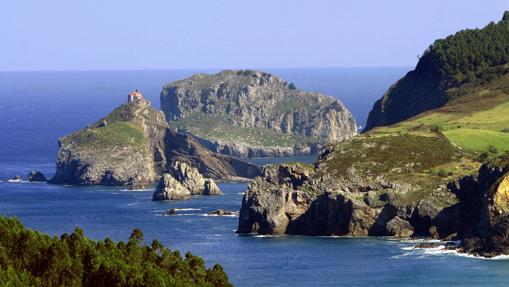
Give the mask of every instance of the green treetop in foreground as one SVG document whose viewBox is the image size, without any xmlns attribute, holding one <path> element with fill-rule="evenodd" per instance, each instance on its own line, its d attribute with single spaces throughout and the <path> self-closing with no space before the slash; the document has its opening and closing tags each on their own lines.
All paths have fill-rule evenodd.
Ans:
<svg viewBox="0 0 509 287">
<path fill-rule="evenodd" d="M 0 217 L 0 285 L 5 286 L 231 286 L 225 273 L 219 264 L 210 269 L 206 268 L 202 259 L 189 253 L 182 257 L 178 251 L 170 251 L 155 239 L 150 246 L 143 244 L 143 233 L 136 228 L 127 243 L 122 241 L 116 243 L 109 239 L 95 241 L 85 237 L 82 230 L 78 228 L 70 235 L 66 233 L 59 238 L 26 229 L 17 219 Z"/>
</svg>

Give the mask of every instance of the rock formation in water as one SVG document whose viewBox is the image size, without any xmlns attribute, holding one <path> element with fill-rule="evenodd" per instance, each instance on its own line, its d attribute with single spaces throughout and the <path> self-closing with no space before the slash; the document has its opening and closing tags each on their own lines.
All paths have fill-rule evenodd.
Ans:
<svg viewBox="0 0 509 287">
<path fill-rule="evenodd" d="M 218 209 L 207 213 L 208 215 L 219 216 L 238 216 L 239 212 L 237 211 L 233 211 L 221 209 Z"/>
<path fill-rule="evenodd" d="M 179 134 L 168 128 L 163 113 L 151 107 L 147 101 L 143 99 L 129 102 L 120 106 L 107 116 L 94 124 L 59 140 L 59 149 L 57 157 L 57 171 L 50 183 L 85 185 L 101 184 L 106 185 L 121 185 L 144 186 L 153 184 L 175 161 L 184 162 L 197 169 L 200 173 L 209 178 L 225 180 L 245 178 L 251 178 L 259 174 L 259 168 L 248 163 L 226 156 L 211 152 L 188 135 Z"/>
<path fill-rule="evenodd" d="M 164 173 L 160 180 L 154 193 L 152 199 L 156 201 L 161 200 L 183 200 L 191 198 L 191 193 L 189 189 L 188 189 L 181 183 L 176 179 L 168 173 Z"/>
<path fill-rule="evenodd" d="M 222 194 L 220 190 L 213 179 L 205 178 L 199 173 L 197 169 L 190 166 L 183 162 L 175 161 L 172 165 L 168 173 L 164 173 L 158 184 L 158 185 L 153 195 L 153 200 L 173 200 L 190 199 L 192 195 L 218 195 Z"/>
<path fill-rule="evenodd" d="M 43 173 L 39 171 L 31 171 L 28 175 L 27 177 L 28 181 L 33 182 L 46 182 L 47 180 Z"/>
<path fill-rule="evenodd" d="M 251 182 L 242 202 L 238 228 L 238 233 L 375 236 L 395 236 L 400 237 L 419 236 L 447 240 L 460 240 L 459 251 L 487 257 L 509 253 L 509 141 L 506 136 L 508 122 L 499 116 L 507 113 L 509 100 L 508 91 L 509 77 L 507 66 L 509 54 L 509 12 L 502 21 L 479 30 L 468 30 L 438 41 L 423 56 L 416 69 L 401 80 L 377 103 L 371 113 L 368 128 L 398 122 L 391 126 L 374 129 L 355 138 L 324 148 L 314 166 L 291 164 L 265 167 L 261 176 Z M 430 110 L 423 114 L 401 121 L 424 110 Z"/>
<path fill-rule="evenodd" d="M 192 195 L 217 195 L 222 194 L 213 179 L 203 177 L 196 168 L 194 168 L 183 162 L 176 161 L 172 165 L 170 169 L 170 174 L 181 183 L 184 187 L 188 189 Z"/>
<path fill-rule="evenodd" d="M 261 176 L 251 182 L 243 199 L 238 228 L 238 233 L 323 235 L 341 235 L 364 236 L 370 235 L 407 237 L 411 235 L 429 235 L 432 226 L 445 236 L 452 234 L 444 221 L 444 210 L 457 202 L 454 195 L 448 192 L 444 186 L 446 182 L 429 171 L 435 166 L 447 163 L 462 156 L 459 152 L 444 139 L 431 138 L 406 135 L 402 136 L 372 137 L 363 137 L 329 147 L 323 151 L 315 166 L 300 164 L 288 164 L 265 167 Z"/>
<path fill-rule="evenodd" d="M 306 92 L 296 89 L 294 85 L 268 73 L 252 71 L 234 71 L 228 70 L 214 75 L 198 74 L 186 79 L 165 85 L 161 94 L 161 107 L 170 126 L 176 129 L 193 135 L 203 144 L 213 151 L 229 155 L 248 157 L 265 156 L 280 156 L 314 154 L 323 143 L 341 141 L 355 136 L 357 132 L 355 120 L 341 102 L 331 97 L 316 93 Z"/>
<path fill-rule="evenodd" d="M 509 253 L 509 154 L 476 168 L 478 164 L 442 138 L 433 138 L 408 135 L 362 137 L 325 149 L 315 165 L 289 164 L 266 166 L 262 172 L 262 176 L 256 178 L 250 183 L 242 202 L 237 233 L 273 234 L 333 235 L 368 236 L 425 237 L 448 240 L 461 240 L 459 251 L 487 257 Z M 445 175 L 437 171 L 436 166 L 458 166 L 457 170 Z"/>
</svg>

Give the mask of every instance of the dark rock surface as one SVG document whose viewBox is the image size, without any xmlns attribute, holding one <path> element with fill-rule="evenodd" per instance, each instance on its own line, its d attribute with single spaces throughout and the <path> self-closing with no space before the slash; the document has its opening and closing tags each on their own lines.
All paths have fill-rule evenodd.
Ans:
<svg viewBox="0 0 509 287">
<path fill-rule="evenodd" d="M 414 248 L 423 248 L 421 249 L 430 248 L 438 248 L 442 246 L 443 245 L 439 242 L 423 242 L 425 243 L 420 243 L 414 246 Z"/>
<path fill-rule="evenodd" d="M 239 212 L 237 211 L 231 211 L 222 209 L 218 209 L 207 213 L 209 215 L 226 216 L 234 216 L 239 214 Z"/>
<path fill-rule="evenodd" d="M 31 171 L 28 175 L 27 177 L 29 182 L 46 182 L 47 180 L 43 173 L 39 171 Z"/>
<path fill-rule="evenodd" d="M 352 181 L 346 182 L 339 178 L 329 178 L 323 175 L 319 167 L 323 162 L 319 161 L 315 167 L 302 172 L 302 166 L 289 164 L 264 167 L 261 177 L 256 178 L 251 182 L 243 199 L 239 218 L 238 233 L 275 234 L 376 236 L 392 236 L 405 238 L 417 236 L 446 240 L 460 240 L 461 244 L 451 243 L 446 248 L 485 257 L 491 257 L 509 253 L 509 155 L 503 162 L 485 164 L 480 167 L 476 175 L 469 175 L 450 182 L 446 188 L 434 190 L 429 193 L 429 199 L 412 197 L 403 203 L 396 195 L 402 192 L 402 186 L 385 182 L 376 189 L 382 188 L 384 192 L 376 191 L 377 196 L 370 195 L 374 190 L 357 186 Z M 419 248 L 432 248 L 438 245 L 425 243 L 417 246 Z M 443 200 L 451 196 L 456 198 L 445 205 Z M 321 157 L 321 161 L 328 161 L 326 156 Z M 372 182 L 373 188 L 380 183 Z"/>
<path fill-rule="evenodd" d="M 446 141 L 410 136 L 396 136 L 394 137 L 355 139 L 324 149 L 315 165 L 295 164 L 272 165 L 264 167 L 261 177 L 256 178 L 250 183 L 242 201 L 238 229 L 239 233 L 318 235 L 387 236 L 405 237 L 414 236 L 430 236 L 431 232 L 445 236 L 454 232 L 449 229 L 451 221 L 458 212 L 457 207 L 452 207 L 457 201 L 454 195 L 443 188 L 436 188 L 433 182 L 439 179 L 429 177 L 430 192 L 424 193 L 421 181 L 412 181 L 414 173 L 420 173 L 441 162 L 447 162 L 456 156 L 454 148 Z M 443 154 L 438 156 L 435 151 L 438 147 L 444 150 Z"/>
</svg>

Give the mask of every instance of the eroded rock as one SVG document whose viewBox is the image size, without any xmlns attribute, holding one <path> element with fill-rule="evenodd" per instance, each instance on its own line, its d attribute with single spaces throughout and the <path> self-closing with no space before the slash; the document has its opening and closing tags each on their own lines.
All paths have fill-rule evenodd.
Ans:
<svg viewBox="0 0 509 287">
<path fill-rule="evenodd" d="M 163 200 L 181 200 L 190 199 L 192 194 L 189 189 L 188 189 L 183 185 L 176 179 L 168 173 L 165 173 L 161 178 L 153 195 L 152 199 L 156 201 Z"/>
<path fill-rule="evenodd" d="M 257 71 L 234 71 L 228 70 L 215 74 L 200 74 L 165 85 L 161 94 L 161 107 L 170 125 L 177 129 L 193 134 L 204 145 L 215 152 L 229 155 L 247 157 L 304 155 L 315 154 L 324 143 L 340 141 L 353 137 L 358 133 L 354 118 L 341 102 L 329 96 L 299 90 L 282 79 L 271 74 Z"/>
<path fill-rule="evenodd" d="M 222 194 L 213 179 L 205 178 L 199 173 L 197 169 L 190 166 L 185 163 L 176 161 L 172 165 L 168 173 L 163 174 L 153 195 L 153 200 L 171 200 L 190 199 L 192 195 L 218 195 Z"/>
</svg>

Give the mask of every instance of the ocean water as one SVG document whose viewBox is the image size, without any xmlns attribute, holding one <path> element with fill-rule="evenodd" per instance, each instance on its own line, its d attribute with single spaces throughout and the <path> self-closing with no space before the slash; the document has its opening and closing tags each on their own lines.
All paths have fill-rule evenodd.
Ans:
<svg viewBox="0 0 509 287">
<path fill-rule="evenodd" d="M 509 260 L 489 260 L 462 256 L 437 250 L 418 250 L 410 248 L 416 243 L 384 238 L 364 238 L 285 236 L 272 237 L 240 236 L 235 233 L 238 217 L 207 216 L 207 212 L 220 208 L 231 210 L 239 210 L 246 183 L 221 183 L 220 187 L 225 194 L 221 196 L 198 196 L 189 201 L 167 202 L 151 202 L 152 190 L 129 192 L 119 187 L 81 187 L 50 185 L 43 183 L 14 183 L 0 182 L 0 214 L 17 217 L 28 227 L 51 234 L 70 232 L 78 225 L 89 236 L 96 239 L 109 237 L 115 240 L 127 240 L 133 228 L 141 228 L 148 243 L 156 237 L 169 248 L 202 256 L 209 265 L 216 263 L 223 265 L 232 283 L 238 286 L 461 286 L 506 286 L 509 279 Z M 191 75 L 194 71 L 112 71 L 90 72 L 0 72 L 0 178 L 9 178 L 19 174 L 25 176 L 32 169 L 39 169 L 49 176 L 53 175 L 57 138 L 93 122 L 124 101 L 127 92 L 137 87 L 158 107 L 158 94 L 163 83 Z M 271 71 L 295 83 L 300 88 L 324 92 L 340 98 L 353 112 L 360 123 L 364 121 L 373 102 L 399 77 L 405 73 L 405 68 L 359 68 L 355 69 L 304 69 Z M 256 164 L 290 161 L 314 162 L 314 157 L 249 159 Z M 177 216 L 164 216 L 165 210 L 178 208 Z"/>
</svg>

